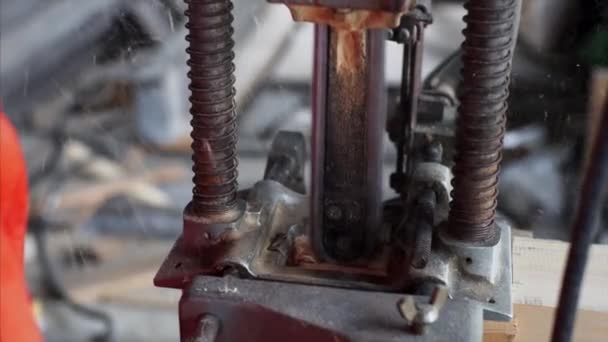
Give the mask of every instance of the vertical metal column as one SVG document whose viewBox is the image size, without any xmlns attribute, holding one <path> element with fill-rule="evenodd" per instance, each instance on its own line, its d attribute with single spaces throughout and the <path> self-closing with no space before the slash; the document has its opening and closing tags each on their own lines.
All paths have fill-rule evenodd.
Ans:
<svg viewBox="0 0 608 342">
<path fill-rule="evenodd" d="M 313 146 L 312 233 L 316 252 L 324 257 L 339 261 L 351 261 L 368 255 L 375 249 L 381 224 L 382 152 L 386 105 L 384 77 L 384 35 L 382 30 L 346 30 L 317 25 L 315 37 L 315 65 L 313 85 Z"/>
</svg>

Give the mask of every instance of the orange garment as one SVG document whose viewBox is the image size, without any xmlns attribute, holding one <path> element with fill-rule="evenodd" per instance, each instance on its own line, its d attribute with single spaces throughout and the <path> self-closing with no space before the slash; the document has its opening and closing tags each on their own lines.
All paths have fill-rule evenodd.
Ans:
<svg viewBox="0 0 608 342">
<path fill-rule="evenodd" d="M 27 172 L 17 133 L 5 115 L 0 110 L 0 342 L 37 342 L 42 341 L 41 335 L 34 318 L 31 302 L 25 278 L 24 261 L 24 241 L 27 223 L 28 205 L 28 193 Z"/>
</svg>

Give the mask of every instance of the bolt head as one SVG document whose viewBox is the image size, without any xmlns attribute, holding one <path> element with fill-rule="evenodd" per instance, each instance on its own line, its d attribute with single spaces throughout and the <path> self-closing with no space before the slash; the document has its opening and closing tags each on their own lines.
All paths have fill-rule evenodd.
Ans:
<svg viewBox="0 0 608 342">
<path fill-rule="evenodd" d="M 339 206 L 335 205 L 331 205 L 327 208 L 326 212 L 326 216 L 331 220 L 337 221 L 342 219 L 343 217 L 343 212 L 341 208 Z"/>
</svg>

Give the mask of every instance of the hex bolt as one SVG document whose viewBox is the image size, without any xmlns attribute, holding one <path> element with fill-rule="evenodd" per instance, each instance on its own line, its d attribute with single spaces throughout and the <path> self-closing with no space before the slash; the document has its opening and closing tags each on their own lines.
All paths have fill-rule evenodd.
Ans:
<svg viewBox="0 0 608 342">
<path fill-rule="evenodd" d="M 339 206 L 335 205 L 330 205 L 327 209 L 327 210 L 326 214 L 329 219 L 337 221 L 338 220 L 342 219 L 343 215 L 343 211 L 342 210 Z"/>
</svg>

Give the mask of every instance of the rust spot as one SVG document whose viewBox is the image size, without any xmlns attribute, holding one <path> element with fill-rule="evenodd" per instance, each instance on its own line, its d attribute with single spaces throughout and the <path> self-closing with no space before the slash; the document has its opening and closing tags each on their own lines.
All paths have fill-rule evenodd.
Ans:
<svg viewBox="0 0 608 342">
<path fill-rule="evenodd" d="M 326 170 L 327 177 L 326 181 L 334 185 L 326 184 L 326 190 L 335 188 L 352 190 L 359 189 L 364 182 L 365 175 L 359 168 L 366 159 L 366 149 L 364 145 L 366 134 L 366 104 L 367 94 L 365 81 L 368 75 L 368 70 L 366 56 L 366 31 L 349 31 L 332 29 L 330 35 L 331 46 L 329 60 L 330 60 L 328 88 L 327 141 L 326 156 L 329 170 Z"/>
<path fill-rule="evenodd" d="M 299 247 L 297 245 L 294 247 L 302 249 L 298 253 L 302 253 L 299 260 L 295 260 L 296 262 L 295 266 L 309 270 L 331 272 L 335 272 L 354 275 L 359 275 L 385 277 L 389 275 L 388 271 L 390 260 L 390 249 L 388 248 L 384 249 L 376 255 L 372 259 L 351 264 L 339 264 L 327 262 L 320 262 L 313 257 L 312 254 L 307 254 L 310 247 L 306 239 L 302 239 Z M 297 256 L 298 251 L 294 252 Z"/>
<path fill-rule="evenodd" d="M 308 236 L 299 236 L 294 239 L 293 257 L 293 261 L 295 265 L 306 264 L 314 264 L 318 262 L 314 255 L 314 252 L 311 245 L 310 240 Z"/>
<path fill-rule="evenodd" d="M 366 53 L 366 36 L 364 31 L 352 31 L 339 29 L 336 30 L 337 42 L 337 73 L 342 75 L 346 73 L 355 75 L 353 74 L 360 72 L 359 69 L 365 65 Z M 355 80 L 350 80 L 350 83 Z"/>
<path fill-rule="evenodd" d="M 371 260 L 363 261 L 348 265 L 337 264 L 328 262 L 321 262 L 315 256 L 310 242 L 310 238 L 305 235 L 295 237 L 291 256 L 292 260 L 291 265 L 311 270 L 337 272 L 349 274 L 356 274 L 376 276 L 386 276 L 388 273 L 388 266 L 391 260 L 391 249 L 387 247 L 380 250 Z"/>
<path fill-rule="evenodd" d="M 191 204 L 186 207 L 184 214 L 184 219 L 193 223 L 201 225 L 212 225 L 217 224 L 230 223 L 235 221 L 242 215 L 242 211 L 238 208 L 232 208 L 224 212 L 212 212 L 204 215 L 200 215 L 194 211 Z"/>
<path fill-rule="evenodd" d="M 359 10 L 338 10 L 333 8 L 304 5 L 290 5 L 289 8 L 293 18 L 296 21 L 314 22 L 315 23 L 326 24 L 335 28 L 339 29 L 356 31 L 359 30 L 377 28 L 393 28 L 398 26 L 401 16 L 407 12 L 396 13 L 384 11 Z"/>
</svg>

